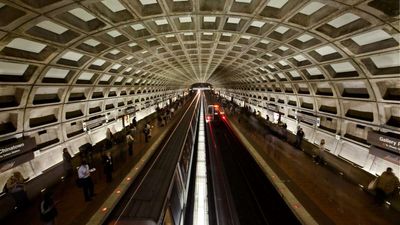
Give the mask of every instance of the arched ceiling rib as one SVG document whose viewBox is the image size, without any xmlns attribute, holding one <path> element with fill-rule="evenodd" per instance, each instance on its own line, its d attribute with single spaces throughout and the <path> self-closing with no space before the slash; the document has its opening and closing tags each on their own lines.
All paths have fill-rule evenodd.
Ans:
<svg viewBox="0 0 400 225">
<path fill-rule="evenodd" d="M 259 91 L 259 95 L 286 95 L 288 105 L 292 98 L 296 101 L 295 106 L 312 103 L 317 107 L 340 107 L 340 115 L 344 116 L 350 108 L 361 113 L 375 103 L 374 113 L 393 115 L 398 119 L 399 75 L 399 10 L 398 1 L 358 0 L 185 0 L 109 0 L 101 1 L 85 0 L 81 1 L 63 0 L 1 0 L 0 7 L 1 16 L 0 27 L 1 48 L 0 55 L 0 82 L 9 86 L 2 89 L 4 93 L 18 93 L 12 87 L 23 89 L 22 94 L 31 96 L 26 105 L 32 104 L 35 95 L 51 90 L 56 93 L 60 86 L 68 86 L 69 93 L 89 87 L 91 93 L 99 89 L 137 86 L 177 86 L 200 82 L 208 82 L 218 86 L 240 89 L 246 91 Z M 398 121 L 395 126 L 389 128 L 398 130 Z M 388 124 L 385 120 L 374 124 Z"/>
</svg>

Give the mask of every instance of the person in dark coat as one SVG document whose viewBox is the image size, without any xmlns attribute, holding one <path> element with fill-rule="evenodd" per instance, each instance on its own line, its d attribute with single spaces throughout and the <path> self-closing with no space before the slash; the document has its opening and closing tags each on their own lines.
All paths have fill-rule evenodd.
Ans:
<svg viewBox="0 0 400 225">
<path fill-rule="evenodd" d="M 104 172 L 106 176 L 106 180 L 108 183 L 112 181 L 113 164 L 113 160 L 109 151 L 103 158 L 103 162 Z"/>
<path fill-rule="evenodd" d="M 45 192 L 43 199 L 40 204 L 40 218 L 44 225 L 55 225 L 55 219 L 58 214 L 58 212 L 56 208 L 56 205 L 53 200 L 51 192 Z"/>
<path fill-rule="evenodd" d="M 132 123 L 132 126 L 136 128 L 137 126 L 137 124 L 136 117 L 133 117 L 132 121 L 131 125 Z"/>
<path fill-rule="evenodd" d="M 4 190 L 7 193 L 11 194 L 15 202 L 15 209 L 17 210 L 21 210 L 25 208 L 29 205 L 29 200 L 27 194 L 25 190 L 25 183 L 30 179 L 28 178 L 24 178 L 22 174 L 18 171 L 17 171 L 13 173 L 13 174 L 7 181 Z"/>
<path fill-rule="evenodd" d="M 151 125 L 147 122 L 143 129 L 144 136 L 145 138 L 145 142 L 147 143 L 149 138 L 151 137 Z"/>
<path fill-rule="evenodd" d="M 389 167 L 377 178 L 375 190 L 376 194 L 376 202 L 380 204 L 383 204 L 388 197 L 392 195 L 397 191 L 398 192 L 400 184 L 399 179 L 397 178 L 393 172 L 392 168 Z"/>
<path fill-rule="evenodd" d="M 300 149 L 302 140 L 304 136 L 304 132 L 302 128 L 300 126 L 296 134 L 296 138 L 295 147 L 299 149 Z"/>
</svg>

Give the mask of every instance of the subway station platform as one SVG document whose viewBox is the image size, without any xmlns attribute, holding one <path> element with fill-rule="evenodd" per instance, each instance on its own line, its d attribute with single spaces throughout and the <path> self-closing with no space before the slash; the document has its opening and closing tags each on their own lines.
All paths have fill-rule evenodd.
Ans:
<svg viewBox="0 0 400 225">
<path fill-rule="evenodd" d="M 56 206 L 58 213 L 56 220 L 56 225 L 80 225 L 90 223 L 91 216 L 101 209 L 102 205 L 116 189 L 116 188 L 125 178 L 131 169 L 138 165 L 146 153 L 158 143 L 159 139 L 164 138 L 167 133 L 171 130 L 179 118 L 182 110 L 178 109 L 170 120 L 168 120 L 166 126 L 161 127 L 158 123 L 156 116 L 153 114 L 138 122 L 137 130 L 134 136 L 135 140 L 133 147 L 133 155 L 129 157 L 128 150 L 128 146 L 126 143 L 114 144 L 111 148 L 106 150 L 106 152 L 110 151 L 112 155 L 114 166 L 113 178 L 111 183 L 107 183 L 105 174 L 103 172 L 103 167 L 101 159 L 101 153 L 94 153 L 93 160 L 94 164 L 90 168 L 96 168 L 95 172 L 91 174 L 94 184 L 95 195 L 91 201 L 85 202 L 81 188 L 77 187 L 75 181 L 77 174 L 61 179 L 55 186 L 47 188 L 53 193 L 53 200 L 57 203 Z M 33 199 L 28 207 L 22 211 L 14 212 L 0 222 L 1 224 L 12 225 L 39 225 L 43 224 L 40 220 L 40 215 L 39 211 L 41 198 L 40 196 Z M 148 120 L 152 127 L 152 136 L 146 144 L 142 130 Z M 73 157 L 73 164 L 75 167 L 79 166 L 80 161 L 79 157 Z"/>
<path fill-rule="evenodd" d="M 400 213 L 388 207 L 374 204 L 374 198 L 358 186 L 350 182 L 344 177 L 334 171 L 328 166 L 314 164 L 310 156 L 292 146 L 288 143 L 271 134 L 254 116 L 242 113 L 239 120 L 237 115 L 229 115 L 229 122 L 241 140 L 252 153 L 261 166 L 265 164 L 269 167 L 263 169 L 272 182 L 278 184 L 282 196 L 287 197 L 287 192 L 292 195 L 292 201 L 287 202 L 298 217 L 309 219 L 302 220 L 303 224 L 321 224 L 325 225 L 336 224 L 386 225 L 399 224 Z M 170 130 L 182 112 L 178 110 L 175 116 L 169 122 L 166 127 L 158 127 L 155 118 L 152 119 L 153 135 L 149 142 L 145 143 L 141 132 L 145 119 L 139 122 L 134 145 L 134 155 L 129 157 L 125 143 L 114 145 L 111 150 L 114 160 L 115 169 L 112 183 L 106 183 L 101 164 L 100 153 L 94 156 L 95 166 L 98 170 L 92 175 L 95 185 L 96 196 L 89 202 L 85 202 L 81 190 L 75 185 L 75 176 L 64 178 L 56 186 L 48 188 L 54 192 L 54 199 L 57 203 L 58 215 L 56 221 L 58 225 L 71 225 L 86 224 L 95 213 L 102 210 L 102 205 L 116 189 L 131 169 L 135 167 L 151 147 Z M 31 206 L 21 212 L 17 212 L 7 218 L 1 224 L 21 224 L 34 225 L 41 224 L 39 217 L 39 198 L 32 200 Z M 274 175 L 267 174 L 269 169 L 273 171 Z M 74 164 L 78 163 L 77 159 L 74 159 Z"/>
<path fill-rule="evenodd" d="M 253 115 L 250 116 L 243 113 L 240 116 L 236 115 L 229 116 L 229 120 L 232 126 L 248 149 L 252 150 L 256 158 L 260 165 L 267 165 L 268 168 L 263 169 L 268 176 L 268 169 L 273 170 L 272 182 L 278 185 L 282 195 L 289 193 L 293 195 L 296 199 L 290 206 L 293 210 L 298 211 L 301 217 L 306 218 L 311 215 L 312 219 L 306 219 L 305 223 L 310 224 L 313 222 L 326 225 L 335 224 L 360 224 L 367 225 L 400 224 L 400 212 L 397 211 L 390 207 L 376 204 L 373 196 L 366 192 L 359 186 L 352 183 L 327 165 L 318 165 L 314 163 L 312 157 L 301 150 L 297 149 L 287 142 L 270 133 Z"/>
</svg>

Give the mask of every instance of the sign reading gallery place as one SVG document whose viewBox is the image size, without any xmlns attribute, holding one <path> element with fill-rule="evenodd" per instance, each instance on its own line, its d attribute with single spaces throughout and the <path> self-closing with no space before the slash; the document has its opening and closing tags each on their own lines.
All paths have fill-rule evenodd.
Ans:
<svg viewBox="0 0 400 225">
<path fill-rule="evenodd" d="M 370 143 L 370 144 L 386 150 L 391 151 L 397 154 L 400 154 L 400 139 L 375 132 L 371 131 L 369 131 L 367 137 L 367 142 Z"/>
</svg>

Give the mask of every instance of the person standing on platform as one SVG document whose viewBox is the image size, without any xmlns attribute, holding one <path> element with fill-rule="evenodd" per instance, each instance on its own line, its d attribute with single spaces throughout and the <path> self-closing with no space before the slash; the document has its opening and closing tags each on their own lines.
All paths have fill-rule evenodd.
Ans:
<svg viewBox="0 0 400 225">
<path fill-rule="evenodd" d="M 301 143 L 303 139 L 304 135 L 304 132 L 302 128 L 300 127 L 299 127 L 297 132 L 296 134 L 296 138 L 295 147 L 299 149 L 301 149 Z"/>
<path fill-rule="evenodd" d="M 66 175 L 67 177 L 71 175 L 73 170 L 72 163 L 72 157 L 68 151 L 67 148 L 64 148 L 63 151 L 63 164 L 65 173 L 65 177 Z"/>
<path fill-rule="evenodd" d="M 147 144 L 149 137 L 151 137 L 151 127 L 149 123 L 150 122 L 147 122 L 143 129 L 143 132 L 145 137 L 145 141 Z"/>
<path fill-rule="evenodd" d="M 113 160 L 111 156 L 111 152 L 108 152 L 103 158 L 103 162 L 104 172 L 106 176 L 106 180 L 108 184 L 109 183 L 112 181 L 113 163 Z"/>
<path fill-rule="evenodd" d="M 40 218 L 44 225 L 55 225 L 55 219 L 58 214 L 55 204 L 52 198 L 52 194 L 49 192 L 45 192 L 43 199 L 40 204 Z"/>
<path fill-rule="evenodd" d="M 137 125 L 136 117 L 133 117 L 132 122 L 133 123 L 131 123 L 134 128 L 136 129 Z M 132 127 L 132 129 L 133 129 L 133 128 Z"/>
<path fill-rule="evenodd" d="M 400 186 L 399 180 L 395 175 L 392 170 L 392 168 L 388 167 L 377 179 L 375 186 L 376 199 L 377 203 L 382 204 L 384 203 L 386 199 L 395 193 L 399 190 L 399 184 Z"/>
<path fill-rule="evenodd" d="M 325 144 L 325 140 L 323 139 L 321 139 L 319 147 L 317 148 L 314 156 L 314 161 L 315 159 L 316 164 L 324 163 Z"/>
<path fill-rule="evenodd" d="M 110 128 L 107 128 L 106 135 L 107 143 L 107 147 L 108 149 L 112 147 L 113 143 L 113 135 Z"/>
<path fill-rule="evenodd" d="M 129 132 L 126 136 L 126 141 L 128 145 L 128 152 L 129 156 L 132 156 L 133 154 L 133 145 L 134 139 L 130 133 Z"/>
<path fill-rule="evenodd" d="M 18 171 L 17 171 L 13 173 L 13 175 L 7 180 L 4 192 L 9 193 L 10 193 L 13 198 L 15 202 L 15 209 L 17 210 L 21 210 L 25 208 L 29 204 L 29 200 L 27 194 L 25 190 L 25 182 L 29 180 L 29 178 L 24 178 L 20 172 Z"/>
<path fill-rule="evenodd" d="M 92 179 L 90 175 L 91 171 L 89 168 L 89 166 L 85 159 L 84 159 L 78 169 L 78 175 L 79 181 L 83 190 L 85 201 L 91 201 L 93 196 L 94 196 L 94 185 Z"/>
</svg>

